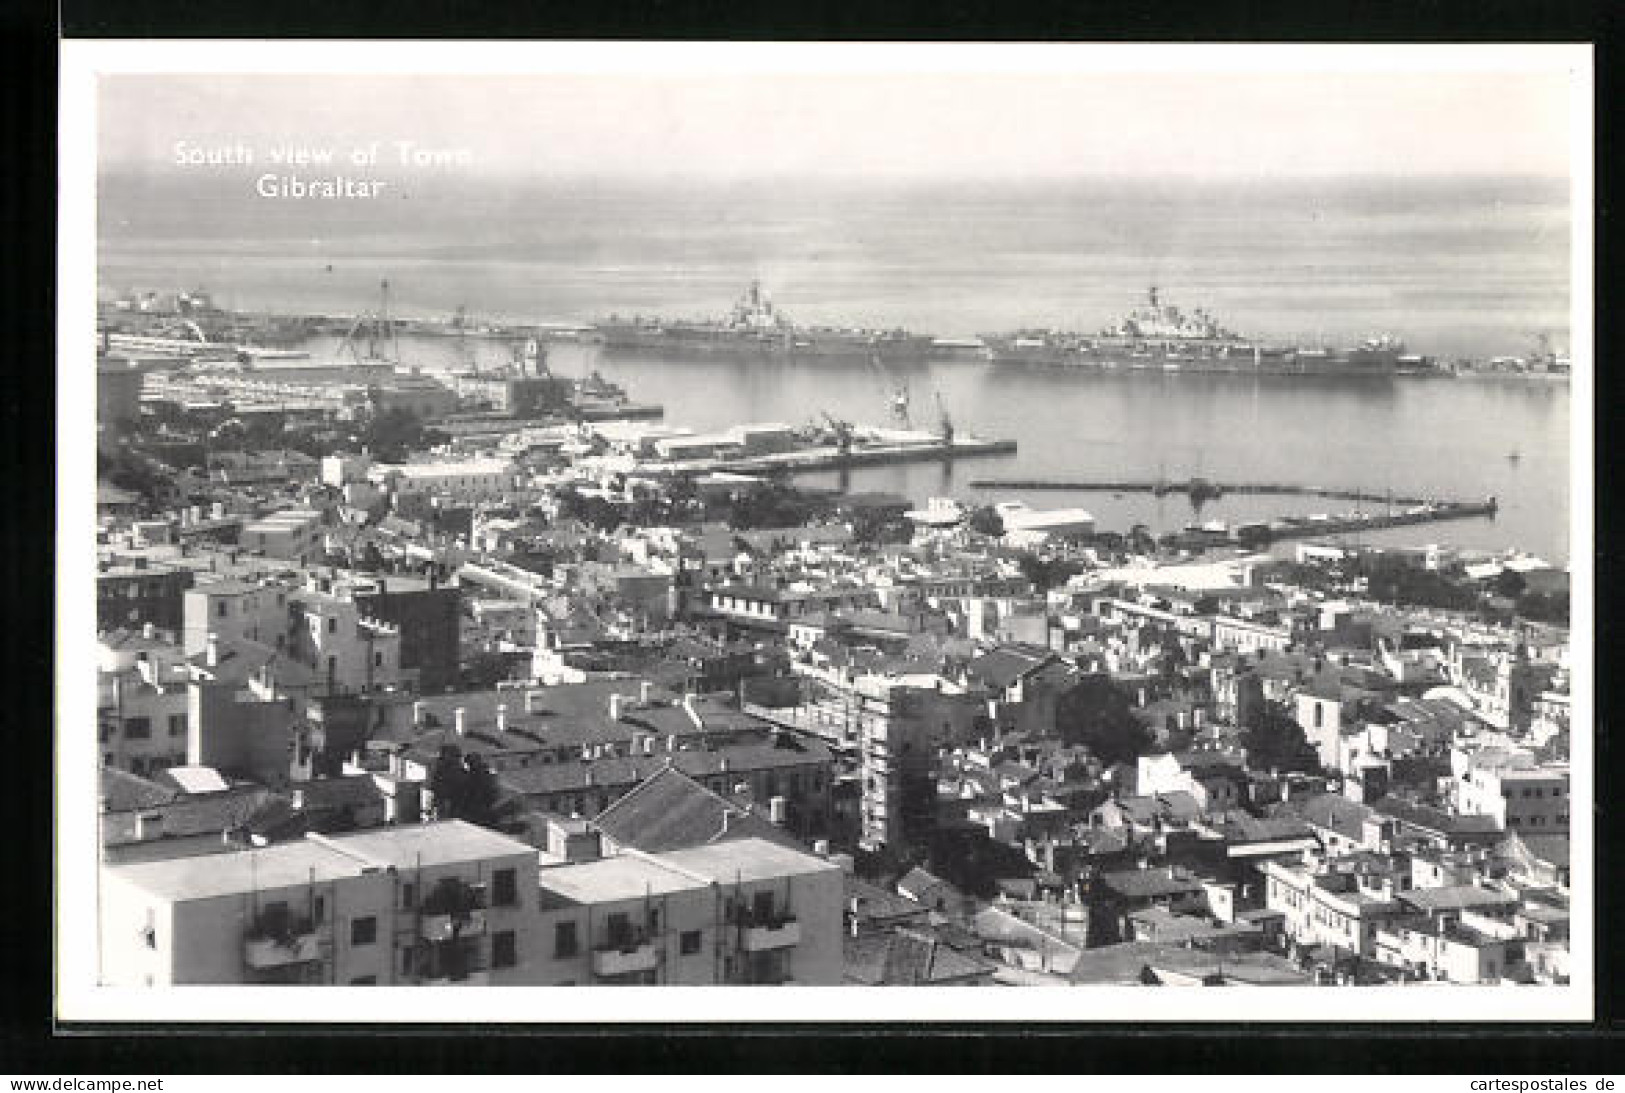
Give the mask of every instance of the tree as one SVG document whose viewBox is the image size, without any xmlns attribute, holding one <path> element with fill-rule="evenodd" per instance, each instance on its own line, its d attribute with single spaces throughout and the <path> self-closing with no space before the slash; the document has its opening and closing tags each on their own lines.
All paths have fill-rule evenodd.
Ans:
<svg viewBox="0 0 1625 1093">
<path fill-rule="evenodd" d="M 983 506 L 973 511 L 966 520 L 967 526 L 972 530 L 982 535 L 995 538 L 1002 537 L 1005 532 L 1003 519 L 995 509 L 989 506 Z"/>
<path fill-rule="evenodd" d="M 460 749 L 454 745 L 446 744 L 441 747 L 435 765 L 430 774 L 429 788 L 433 796 L 436 816 L 442 820 L 457 818 L 463 800 L 466 771 Z"/>
<path fill-rule="evenodd" d="M 1093 674 L 1085 677 L 1058 698 L 1056 710 L 1056 727 L 1065 744 L 1086 746 L 1104 765 L 1133 761 L 1151 749 L 1153 742 L 1149 732 L 1134 715 L 1129 693 L 1104 674 Z"/>
<path fill-rule="evenodd" d="M 472 823 L 493 827 L 499 822 L 498 807 L 500 792 L 495 775 L 480 754 L 474 753 L 464 757 L 464 773 L 461 786 L 462 796 L 458 810 L 458 817 Z"/>
<path fill-rule="evenodd" d="M 1249 767 L 1287 772 L 1316 772 L 1321 766 L 1319 755 L 1308 740 L 1304 731 L 1280 703 L 1266 702 L 1255 723 L 1244 728 L 1242 741 L 1247 753 Z"/>
<path fill-rule="evenodd" d="M 1046 559 L 1034 554 L 1029 553 L 1022 556 L 1017 560 L 1024 577 L 1032 583 L 1037 591 L 1045 592 L 1064 584 L 1073 576 L 1083 571 L 1083 564 L 1065 559 Z"/>
<path fill-rule="evenodd" d="M 1503 570 L 1490 581 L 1490 588 L 1495 594 L 1514 600 L 1523 595 L 1527 587 L 1526 579 L 1520 574 L 1513 570 Z"/>
</svg>

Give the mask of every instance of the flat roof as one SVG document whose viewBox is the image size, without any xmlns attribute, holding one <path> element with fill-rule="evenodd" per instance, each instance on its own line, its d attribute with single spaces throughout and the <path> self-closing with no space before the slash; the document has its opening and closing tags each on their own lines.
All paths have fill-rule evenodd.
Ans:
<svg viewBox="0 0 1625 1093">
<path fill-rule="evenodd" d="M 820 858 L 809 852 L 791 849 L 763 839 L 753 837 L 668 852 L 662 855 L 663 860 L 679 868 L 710 877 L 719 882 L 760 880 L 791 875 L 800 875 L 841 869 L 836 863 Z"/>
<path fill-rule="evenodd" d="M 708 888 L 709 883 L 642 857 L 625 853 L 593 861 L 542 868 L 538 876 L 539 887 L 545 892 L 570 903 L 585 905 L 620 901 Z"/>
<path fill-rule="evenodd" d="M 348 853 L 402 868 L 459 862 L 488 858 L 535 854 L 535 849 L 525 843 L 460 820 L 401 826 L 331 838 L 331 843 Z"/>
<path fill-rule="evenodd" d="M 257 849 L 105 867 L 109 875 L 173 903 L 334 880 L 358 874 L 360 865 L 354 859 L 313 841 L 298 841 Z"/>
</svg>

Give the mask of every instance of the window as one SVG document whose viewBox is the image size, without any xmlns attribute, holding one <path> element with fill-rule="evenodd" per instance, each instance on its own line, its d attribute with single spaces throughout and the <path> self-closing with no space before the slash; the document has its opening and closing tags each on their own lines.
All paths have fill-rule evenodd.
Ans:
<svg viewBox="0 0 1625 1093">
<path fill-rule="evenodd" d="M 377 984 L 377 977 L 374 975 L 365 975 L 351 979 L 350 985 L 357 986 L 372 986 Z"/>
<path fill-rule="evenodd" d="M 554 953 L 555 959 L 562 959 L 575 956 L 578 952 L 579 944 L 577 933 L 577 922 L 571 921 L 557 923 L 555 927 L 555 940 Z"/>
<path fill-rule="evenodd" d="M 181 736 L 186 733 L 187 721 L 187 714 L 171 714 L 168 719 L 168 730 L 171 737 Z"/>
<path fill-rule="evenodd" d="M 337 628 L 337 621 L 336 617 L 329 617 L 327 620 L 327 633 L 332 634 L 336 634 Z"/>
<path fill-rule="evenodd" d="M 697 954 L 702 948 L 702 931 L 695 930 L 693 931 L 685 931 L 680 934 L 680 953 L 685 956 Z"/>
<path fill-rule="evenodd" d="M 146 717 L 132 717 L 125 720 L 124 731 L 127 739 L 149 739 L 151 735 L 151 726 L 150 719 Z"/>
<path fill-rule="evenodd" d="M 372 945 L 376 941 L 377 927 L 376 917 L 371 916 L 354 919 L 351 925 L 351 945 L 356 946 Z"/>
<path fill-rule="evenodd" d="M 774 912 L 773 892 L 769 891 L 759 891 L 753 894 L 751 907 L 753 917 L 759 920 L 771 919 Z"/>
<path fill-rule="evenodd" d="M 630 944 L 632 940 L 632 933 L 629 916 L 623 912 L 609 914 L 606 924 L 609 945 L 613 947 L 622 947 Z"/>
<path fill-rule="evenodd" d="M 517 963 L 517 957 L 516 936 L 514 930 L 496 932 L 492 937 L 491 967 L 495 969 L 514 967 Z"/>
<path fill-rule="evenodd" d="M 374 667 L 381 667 L 383 664 L 383 656 L 382 652 L 374 652 Z"/>
<path fill-rule="evenodd" d="M 403 884 L 401 892 L 401 908 L 410 910 L 415 907 L 416 901 L 416 885 L 410 881 Z"/>
<path fill-rule="evenodd" d="M 494 906 L 512 906 L 518 903 L 516 872 L 513 868 L 495 870 L 493 877 L 493 892 L 492 901 Z"/>
<path fill-rule="evenodd" d="M 325 918 L 325 898 L 321 896 L 316 896 L 313 901 L 312 908 L 312 917 L 315 922 L 319 923 Z"/>
<path fill-rule="evenodd" d="M 223 600 L 217 602 L 216 609 L 216 615 L 220 618 L 225 618 L 228 613 L 228 603 Z"/>
</svg>

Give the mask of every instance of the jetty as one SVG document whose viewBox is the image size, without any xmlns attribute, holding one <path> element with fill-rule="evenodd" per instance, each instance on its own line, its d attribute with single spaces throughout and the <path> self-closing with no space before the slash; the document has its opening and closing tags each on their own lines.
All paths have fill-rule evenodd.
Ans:
<svg viewBox="0 0 1625 1093">
<path fill-rule="evenodd" d="M 969 484 L 974 488 L 1043 491 L 1115 492 L 1119 493 L 1138 492 L 1163 496 L 1169 494 L 1185 494 L 1195 499 L 1208 499 L 1231 495 L 1291 495 L 1389 505 L 1417 506 L 1430 503 L 1429 499 L 1349 488 L 1277 483 L 1226 483 L 1197 478 L 1178 481 L 1154 480 L 1089 480 L 1013 479 L 976 479 Z"/>
<path fill-rule="evenodd" d="M 799 448 L 795 450 L 755 455 L 731 455 L 640 466 L 641 473 L 734 473 L 739 474 L 810 473 L 859 467 L 953 460 L 1015 453 L 1018 445 L 1014 439 L 992 439 L 961 435 L 949 439 L 937 438 L 927 441 L 896 441 L 854 445 L 848 448 L 837 446 Z"/>
</svg>

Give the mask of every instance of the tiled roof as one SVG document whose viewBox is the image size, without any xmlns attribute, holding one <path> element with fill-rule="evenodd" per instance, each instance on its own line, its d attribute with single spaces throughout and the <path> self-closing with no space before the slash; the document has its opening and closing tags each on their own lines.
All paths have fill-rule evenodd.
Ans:
<svg viewBox="0 0 1625 1093">
<path fill-rule="evenodd" d="M 117 768 L 103 767 L 100 773 L 100 791 L 103 803 L 102 812 L 120 812 L 151 808 L 171 802 L 179 794 L 175 789 L 162 786 Z"/>
<path fill-rule="evenodd" d="M 860 923 L 881 925 L 899 920 L 919 919 L 926 915 L 928 910 L 915 901 L 863 880 L 849 873 L 845 877 L 845 906 L 850 909 L 854 908 Z"/>
<path fill-rule="evenodd" d="M 770 744 L 751 744 L 722 747 L 715 750 L 688 750 L 651 755 L 544 764 L 499 771 L 499 782 L 511 792 L 529 796 L 597 787 L 611 788 L 634 785 L 663 768 L 668 759 L 682 772 L 696 779 L 727 773 L 743 775 L 755 771 L 792 767 L 830 764 L 833 759 L 828 747 L 817 741 L 801 740 L 799 749 L 780 748 Z"/>
<path fill-rule="evenodd" d="M 939 889 L 947 889 L 950 893 L 954 892 L 953 885 L 917 866 L 908 871 L 897 883 L 897 890 L 906 896 L 924 902 L 927 894 Z"/>
<path fill-rule="evenodd" d="M 1219 954 L 1188 948 L 1179 943 L 1132 942 L 1084 950 L 1069 976 L 1072 984 L 1104 984 L 1141 985 L 1158 982 L 1157 971 L 1192 977 L 1218 976 L 1225 980 L 1252 985 L 1308 985 L 1308 977 L 1282 957 L 1267 953 L 1235 953 Z"/>
<path fill-rule="evenodd" d="M 967 668 L 970 676 L 995 689 L 1006 689 L 1018 680 L 1042 667 L 1057 656 L 1052 651 L 1036 646 L 1017 644 L 1001 646 L 972 660 Z"/>
<path fill-rule="evenodd" d="M 201 835 L 215 835 L 242 827 L 273 794 L 263 786 L 244 786 L 217 793 L 178 797 L 149 811 L 162 815 L 162 835 L 167 838 Z M 115 845 L 136 841 L 136 812 L 105 815 L 103 829 L 105 843 Z"/>
<path fill-rule="evenodd" d="M 377 803 L 384 795 L 369 773 L 351 776 L 319 779 L 301 783 L 296 786 L 303 794 L 305 811 L 339 808 L 349 805 L 363 805 Z"/>
<path fill-rule="evenodd" d="M 991 963 L 972 953 L 957 950 L 926 931 L 909 927 L 843 938 L 844 975 L 847 980 L 867 986 L 929 986 L 990 976 L 995 968 Z"/>
<path fill-rule="evenodd" d="M 1364 836 L 1364 821 L 1374 814 L 1371 808 L 1335 794 L 1323 793 L 1288 804 L 1281 812 L 1286 815 L 1297 815 L 1318 828 L 1334 831 L 1338 834 L 1353 840 L 1361 840 Z"/>
<path fill-rule="evenodd" d="M 1454 885 L 1435 888 L 1416 888 L 1399 894 L 1400 901 L 1423 911 L 1445 911 L 1516 905 L 1518 897 L 1472 885 Z"/>
<path fill-rule="evenodd" d="M 795 840 L 757 814 L 742 813 L 738 807 L 674 767 L 661 767 L 593 819 L 593 825 L 616 843 L 647 852 L 659 852 L 749 836 L 759 837 L 800 849 Z"/>
<path fill-rule="evenodd" d="M 1154 898 L 1160 896 L 1192 893 L 1201 890 L 1202 884 L 1194 878 L 1176 878 L 1167 871 L 1160 868 L 1103 873 L 1100 878 L 1105 885 L 1123 898 L 1132 899 Z"/>
</svg>

